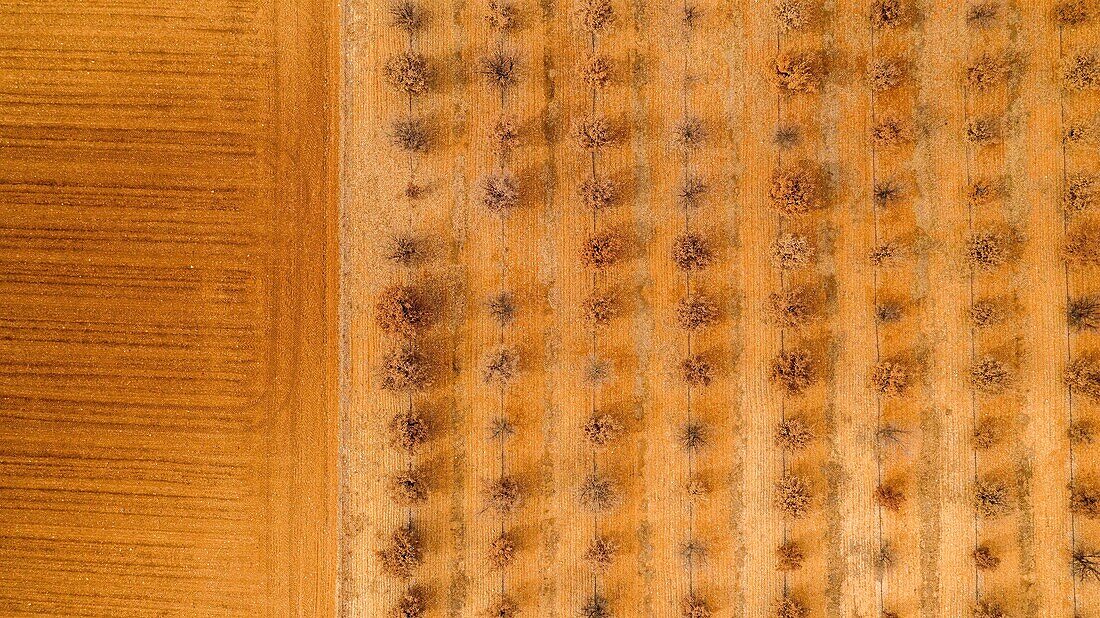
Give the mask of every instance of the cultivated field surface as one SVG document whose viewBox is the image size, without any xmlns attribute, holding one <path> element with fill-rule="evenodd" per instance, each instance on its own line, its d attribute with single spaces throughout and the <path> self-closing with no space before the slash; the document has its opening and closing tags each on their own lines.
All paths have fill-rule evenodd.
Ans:
<svg viewBox="0 0 1100 618">
<path fill-rule="evenodd" d="M 925 0 L 646 1 L 642 0 L 351 0 L 345 8 L 342 216 L 341 611 L 343 616 L 750 617 L 1100 617 L 1100 6 L 1084 2 Z"/>
</svg>

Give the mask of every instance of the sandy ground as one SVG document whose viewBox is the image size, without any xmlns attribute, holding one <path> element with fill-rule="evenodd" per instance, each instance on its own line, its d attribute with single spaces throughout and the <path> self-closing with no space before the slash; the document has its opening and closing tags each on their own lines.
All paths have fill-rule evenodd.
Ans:
<svg viewBox="0 0 1100 618">
<path fill-rule="evenodd" d="M 615 23 L 595 37 L 580 27 L 579 3 L 518 1 L 518 27 L 504 33 L 489 27 L 487 2 L 432 3 L 427 25 L 411 37 L 392 25 L 387 4 L 355 1 L 347 5 L 343 309 L 347 361 L 342 431 L 341 609 L 348 616 L 386 616 L 409 585 L 425 590 L 429 616 L 478 616 L 504 591 L 527 616 L 574 616 L 595 592 L 620 616 L 676 616 L 689 593 L 705 598 L 716 616 L 770 616 L 785 593 L 805 605 L 811 616 L 968 616 L 979 601 L 998 602 L 1010 616 L 1093 616 L 1100 607 L 1100 582 L 1071 578 L 1071 548 L 1100 544 L 1100 522 L 1069 513 L 1069 484 L 1097 477 L 1096 447 L 1068 442 L 1069 423 L 1097 417 L 1097 403 L 1066 390 L 1061 378 L 1068 360 L 1097 347 L 1098 334 L 1067 327 L 1067 299 L 1100 292 L 1095 267 L 1065 266 L 1062 240 L 1088 213 L 1066 217 L 1061 198 L 1067 177 L 1099 169 L 1096 144 L 1063 143 L 1064 130 L 1098 110 L 1098 91 L 1062 89 L 1064 61 L 1097 42 L 1098 25 L 1058 27 L 1048 2 L 1004 3 L 988 27 L 968 26 L 965 2 L 929 1 L 896 28 L 872 28 L 867 2 L 833 1 L 812 27 L 781 33 L 769 4 L 701 0 L 696 26 L 685 35 L 682 6 L 614 1 Z M 418 284 L 439 301 L 434 322 L 416 336 L 437 370 L 433 384 L 413 395 L 382 390 L 380 365 L 400 340 L 378 327 L 375 301 L 391 283 Z M 801 164 L 822 178 L 822 207 L 800 217 L 779 217 L 769 198 L 773 174 Z M 805 50 L 824 52 L 829 70 L 817 93 L 781 94 L 772 75 L 776 55 Z M 385 574 L 378 556 L 391 532 L 411 521 L 424 537 L 424 561 L 408 581 Z M 410 99 L 383 78 L 386 61 L 409 48 L 424 53 L 438 70 L 433 89 Z M 800 395 L 786 395 L 768 378 L 773 358 L 792 349 L 810 352 L 820 378 Z M 800 327 L 778 327 L 765 312 L 771 294 L 803 287 L 819 296 L 816 317 Z M 388 420 L 410 405 L 432 418 L 432 438 L 412 456 L 389 443 Z M 579 258 L 593 230 L 617 230 L 628 241 L 625 259 L 596 273 Z M 390 124 L 407 113 L 429 119 L 435 139 L 425 154 L 406 155 L 391 145 Z M 677 304 L 690 288 L 719 300 L 719 321 L 690 335 L 677 325 Z M 715 247 L 714 263 L 689 277 L 672 262 L 673 245 L 685 229 L 700 233 Z M 813 502 L 805 518 L 784 518 L 774 503 L 775 483 L 787 472 L 809 480 Z M 483 178 L 503 169 L 519 180 L 520 204 L 504 218 L 483 208 Z M 1016 53 L 1020 74 L 983 89 L 967 83 L 967 68 L 989 54 Z M 393 502 L 387 479 L 412 465 L 430 471 L 428 500 L 408 507 Z M 968 241 L 986 230 L 1013 239 L 1006 262 L 984 271 L 967 262 Z M 574 128 L 595 109 L 619 127 L 618 139 L 595 156 L 578 146 Z M 785 233 L 806 235 L 817 257 L 803 268 L 780 272 L 770 256 L 774 240 Z M 500 46 L 518 59 L 518 82 L 501 94 L 478 75 L 478 63 Z M 577 193 L 593 170 L 620 183 L 621 203 L 594 214 Z M 578 497 L 587 474 L 613 478 L 620 488 L 617 508 L 592 514 Z M 595 331 L 583 322 L 582 303 L 595 290 L 614 290 L 621 302 L 620 315 Z M 990 356 L 1003 362 L 1012 378 L 1002 393 L 980 393 L 969 380 L 972 365 Z M 514 511 L 501 515 L 487 506 L 484 492 L 502 473 L 517 478 L 525 497 Z M 773 439 L 778 423 L 794 416 L 808 421 L 818 438 L 802 451 L 780 450 Z M 1011 508 L 995 518 L 977 517 L 973 497 L 979 480 L 1003 483 Z M 518 351 L 518 374 L 503 387 L 483 379 L 487 357 L 502 344 Z M 615 415 L 625 430 L 609 447 L 593 448 L 583 426 L 595 409 Z M 911 379 L 899 395 L 879 395 L 870 380 L 877 363 L 902 364 Z M 394 238 L 410 232 L 424 241 L 428 255 L 409 268 L 385 258 Z M 595 535 L 613 537 L 621 549 L 608 570 L 593 574 L 582 558 Z M 897 56 L 905 61 L 905 78 L 892 90 L 873 91 L 868 66 Z M 682 358 L 700 353 L 714 365 L 710 385 L 687 387 L 677 373 Z M 614 80 L 596 95 L 579 73 L 594 51 L 612 61 Z M 504 530 L 517 539 L 517 558 L 502 571 L 488 563 L 488 544 Z M 502 158 L 488 138 L 502 113 L 519 126 L 519 145 Z M 676 128 L 687 115 L 700 118 L 707 133 L 699 148 L 687 152 L 675 143 Z M 777 572 L 776 546 L 786 539 L 799 542 L 806 556 L 801 570 Z M 682 210 L 677 196 L 688 174 L 705 179 L 709 189 L 696 209 Z M 982 146 L 966 140 L 968 125 L 987 116 L 998 120 L 1002 136 Z M 502 327 L 485 308 L 500 289 L 513 292 L 516 318 Z M 981 329 L 970 322 L 970 307 L 986 300 L 1001 308 L 1003 320 Z M 871 139 L 874 126 L 899 118 L 908 137 L 893 145 Z M 691 422 L 705 425 L 706 445 L 686 452 L 677 437 Z M 967 200 L 969 186 L 984 180 L 1005 189 L 981 204 Z M 899 200 L 876 209 L 872 190 L 888 180 L 901 188 Z M 1001 558 L 995 570 L 978 571 L 971 553 L 981 543 Z M 875 501 L 877 486 L 897 487 L 905 498 L 896 512 Z M 992 419 L 1000 430 L 993 446 L 976 450 L 972 435 Z M 594 387 L 584 376 L 594 357 L 612 368 L 610 377 Z M 773 138 L 779 126 L 800 126 L 801 140 L 784 149 Z M 876 321 L 876 306 L 900 306 L 896 322 Z M 897 257 L 874 264 L 869 255 L 884 245 L 894 245 Z M 489 430 L 502 417 L 515 431 L 502 438 Z M 686 487 L 705 480 L 706 495 L 691 497 Z M 409 181 L 423 188 L 418 199 L 405 197 Z"/>
</svg>

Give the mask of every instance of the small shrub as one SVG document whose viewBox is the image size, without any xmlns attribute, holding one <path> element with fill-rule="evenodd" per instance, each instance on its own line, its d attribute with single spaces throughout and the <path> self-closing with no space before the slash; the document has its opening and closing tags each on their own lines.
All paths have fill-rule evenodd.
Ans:
<svg viewBox="0 0 1100 618">
<path fill-rule="evenodd" d="M 806 618 L 809 614 L 809 609 L 800 601 L 793 597 L 785 596 L 777 604 L 775 614 L 776 618 Z"/>
<path fill-rule="evenodd" d="M 397 603 L 394 611 L 396 618 L 423 618 L 427 610 L 427 603 L 426 596 L 420 588 L 414 586 L 407 589 L 402 595 Z"/>
<path fill-rule="evenodd" d="M 703 448 L 708 444 L 710 433 L 708 428 L 705 424 L 698 421 L 689 421 L 682 425 L 679 429 L 676 436 L 676 440 L 679 446 L 685 451 L 694 452 Z"/>
<path fill-rule="evenodd" d="M 815 250 L 809 239 L 803 235 L 791 233 L 784 233 L 774 242 L 771 248 L 772 260 L 775 265 L 782 270 L 791 270 L 808 266 L 813 260 L 815 256 Z"/>
<path fill-rule="evenodd" d="M 882 396 L 901 396 L 909 387 L 913 378 L 913 372 L 907 363 L 896 360 L 886 360 L 877 364 L 872 372 L 870 381 L 875 391 Z"/>
<path fill-rule="evenodd" d="M 1007 618 L 1007 614 L 998 602 L 990 599 L 984 599 L 977 602 L 974 609 L 974 618 Z"/>
<path fill-rule="evenodd" d="M 499 594 L 494 602 L 487 609 L 485 613 L 487 618 L 512 618 L 519 614 L 519 607 L 511 597 L 506 594 Z"/>
<path fill-rule="evenodd" d="M 898 28 L 906 24 L 909 17 L 909 8 L 900 0 L 875 0 L 872 4 L 870 17 L 872 25 L 877 29 L 893 29 Z"/>
<path fill-rule="evenodd" d="M 688 176 L 681 184 L 677 191 L 677 199 L 682 208 L 689 209 L 693 209 L 698 207 L 709 189 L 707 183 L 701 178 L 694 176 Z"/>
<path fill-rule="evenodd" d="M 1071 424 L 1068 430 L 1068 437 L 1072 446 L 1084 446 L 1093 444 L 1095 440 L 1095 428 L 1094 424 L 1086 420 L 1079 420 Z"/>
<path fill-rule="evenodd" d="M 1094 50 L 1074 55 L 1067 64 L 1063 74 L 1066 87 L 1071 90 L 1091 90 L 1100 89 L 1100 53 Z"/>
<path fill-rule="evenodd" d="M 899 202 L 902 198 L 904 194 L 903 188 L 900 183 L 891 179 L 887 179 L 876 183 L 873 189 L 873 201 L 877 207 L 882 208 L 891 206 Z"/>
<path fill-rule="evenodd" d="M 608 413 L 594 412 L 583 426 L 583 432 L 587 441 L 595 447 L 605 447 L 619 438 L 624 430 L 623 426 L 615 416 Z"/>
<path fill-rule="evenodd" d="M 788 32 L 806 29 L 815 23 L 818 17 L 816 6 L 809 0 L 778 0 L 774 7 L 774 15 L 782 32 Z"/>
<path fill-rule="evenodd" d="M 1064 249 L 1066 261 L 1080 265 L 1089 265 L 1093 266 L 1100 265 L 1100 225 L 1093 221 L 1088 221 L 1071 230 L 1066 239 Z"/>
<path fill-rule="evenodd" d="M 611 477 L 597 473 L 589 473 L 581 484 L 579 495 L 581 505 L 586 509 L 592 512 L 606 512 L 618 506 L 622 500 L 617 483 Z"/>
<path fill-rule="evenodd" d="M 775 443 L 778 448 L 791 451 L 797 451 L 808 447 L 816 438 L 815 430 L 804 420 L 796 415 L 780 421 L 775 436 Z"/>
<path fill-rule="evenodd" d="M 431 136 L 426 122 L 422 118 L 410 117 L 394 121 L 390 128 L 390 138 L 391 144 L 400 149 L 409 152 L 425 153 L 429 150 Z"/>
<path fill-rule="evenodd" d="M 494 568 L 501 569 L 505 568 L 514 561 L 517 551 L 517 544 L 515 539 L 506 532 L 503 532 L 490 542 L 489 553 L 488 552 L 489 561 Z"/>
<path fill-rule="evenodd" d="M 605 572 L 610 567 L 619 551 L 619 543 L 610 537 L 602 536 L 596 536 L 590 543 L 583 556 L 584 560 L 594 572 L 600 573 Z"/>
<path fill-rule="evenodd" d="M 693 116 L 689 116 L 680 120 L 674 129 L 674 140 L 676 144 L 685 149 L 692 150 L 699 148 L 703 143 L 707 136 L 707 131 L 701 119 Z"/>
<path fill-rule="evenodd" d="M 821 199 L 818 175 L 813 171 L 805 167 L 798 167 L 776 171 L 772 178 L 769 196 L 776 210 L 782 215 L 789 217 L 803 216 L 821 206 Z"/>
<path fill-rule="evenodd" d="M 819 91 L 823 83 L 825 70 L 822 55 L 816 52 L 788 52 L 780 54 L 775 63 L 774 71 L 777 84 L 781 91 L 788 93 L 815 93 Z"/>
<path fill-rule="evenodd" d="M 696 292 L 681 299 L 676 308 L 676 317 L 678 325 L 684 330 L 695 331 L 714 325 L 718 321 L 720 314 L 718 303 L 708 295 L 700 292 Z"/>
<path fill-rule="evenodd" d="M 974 235 L 969 239 L 966 250 L 968 259 L 971 265 L 982 270 L 991 270 L 1003 265 L 1008 261 L 1010 254 L 1009 241 L 1004 235 L 992 232 L 982 232 Z"/>
<path fill-rule="evenodd" d="M 517 374 L 519 370 L 519 355 L 514 349 L 503 347 L 490 353 L 485 363 L 483 374 L 484 381 L 489 384 L 504 385 L 510 382 Z"/>
<path fill-rule="evenodd" d="M 713 615 L 710 607 L 706 600 L 697 594 L 690 594 L 681 601 L 681 615 L 685 618 L 709 618 Z"/>
<path fill-rule="evenodd" d="M 1074 576 L 1081 580 L 1086 580 L 1091 579 L 1100 581 L 1100 552 L 1087 550 L 1082 548 L 1078 548 L 1073 551 L 1071 559 L 1071 571 Z"/>
<path fill-rule="evenodd" d="M 672 251 L 673 260 L 677 267 L 688 272 L 704 270 L 715 261 L 715 254 L 710 242 L 700 235 L 693 232 L 688 232 L 677 237 L 674 241 Z"/>
<path fill-rule="evenodd" d="M 988 545 L 980 545 L 973 551 L 972 556 L 978 569 L 984 571 L 990 571 L 996 569 L 1000 563 L 1000 559 L 992 550 Z"/>
<path fill-rule="evenodd" d="M 621 308 L 618 298 L 609 292 L 596 292 L 585 299 L 582 304 L 582 318 L 593 327 L 604 327 L 620 314 Z"/>
<path fill-rule="evenodd" d="M 585 0 L 582 4 L 580 10 L 580 19 L 582 27 L 592 33 L 600 33 L 606 30 L 614 23 L 615 17 L 615 12 L 610 0 Z"/>
<path fill-rule="evenodd" d="M 1063 202 L 1067 211 L 1071 213 L 1077 213 L 1095 208 L 1100 199 L 1100 176 L 1079 174 L 1071 177 L 1065 188 L 1063 196 Z"/>
<path fill-rule="evenodd" d="M 979 91 L 986 90 L 1015 76 L 1019 69 L 1019 58 L 1012 54 L 992 54 L 986 53 L 978 57 L 967 69 L 967 85 Z"/>
<path fill-rule="evenodd" d="M 795 124 L 784 124 L 777 127 L 773 139 L 774 143 L 782 149 L 786 150 L 792 148 L 800 143 L 802 139 L 802 132 L 800 126 Z"/>
<path fill-rule="evenodd" d="M 487 175 L 482 182 L 482 191 L 481 204 L 490 212 L 496 214 L 505 214 L 519 205 L 519 188 L 515 179 L 507 173 Z"/>
<path fill-rule="evenodd" d="M 997 2 L 977 2 L 970 5 L 967 10 L 966 19 L 968 26 L 978 29 L 987 29 L 993 26 L 999 18 L 1000 12 L 1000 4 Z"/>
<path fill-rule="evenodd" d="M 996 419 L 987 417 L 980 420 L 976 425 L 973 431 L 972 440 L 973 447 L 978 450 L 985 450 L 993 447 L 999 442 L 1002 436 L 1002 423 Z"/>
<path fill-rule="evenodd" d="M 390 497 L 396 502 L 403 505 L 410 505 L 427 501 L 429 487 L 427 479 L 423 470 L 415 468 L 409 468 L 392 476 L 389 481 L 389 487 Z"/>
<path fill-rule="evenodd" d="M 877 504 L 881 507 L 894 512 L 899 511 L 903 505 L 906 499 L 905 495 L 901 488 L 895 483 L 888 482 L 879 485 L 876 489 L 874 496 Z"/>
<path fill-rule="evenodd" d="M 1008 487 L 1002 482 L 998 480 L 985 480 L 977 482 L 975 493 L 975 507 L 978 514 L 984 518 L 995 518 L 1003 515 L 1011 509 L 1011 502 Z"/>
<path fill-rule="evenodd" d="M 901 320 L 904 315 L 904 307 L 900 302 L 887 301 L 881 303 L 876 307 L 875 316 L 876 321 L 882 324 L 888 324 L 895 323 Z"/>
<path fill-rule="evenodd" d="M 872 128 L 871 138 L 873 146 L 883 149 L 890 149 L 911 143 L 913 139 L 913 132 L 909 123 L 895 116 L 888 115 L 878 120 Z"/>
<path fill-rule="evenodd" d="M 586 600 L 580 611 L 582 618 L 610 618 L 612 616 L 608 600 L 601 595 L 595 593 Z"/>
<path fill-rule="evenodd" d="M 504 440 L 514 435 L 516 431 L 514 423 L 506 416 L 499 416 L 492 419 L 489 424 L 489 437 L 494 440 Z"/>
<path fill-rule="evenodd" d="M 486 505 L 495 512 L 502 515 L 514 512 L 521 505 L 523 498 L 523 489 L 518 479 L 510 475 L 502 475 L 489 484 L 485 491 Z"/>
<path fill-rule="evenodd" d="M 878 92 L 885 92 L 899 87 L 906 75 L 907 64 L 902 58 L 878 58 L 873 61 L 869 70 L 869 79 L 872 89 Z"/>
<path fill-rule="evenodd" d="M 519 130 L 514 121 L 508 118 L 500 118 L 494 125 L 490 134 L 490 139 L 493 144 L 495 149 L 499 152 L 508 152 L 519 143 Z"/>
<path fill-rule="evenodd" d="M 969 142 L 979 146 L 988 146 L 1001 141 L 1002 135 L 1001 119 L 995 117 L 983 116 L 971 120 L 967 123 L 966 130 L 966 138 Z"/>
<path fill-rule="evenodd" d="M 968 188 L 967 197 L 968 204 L 973 207 L 984 205 L 989 203 L 1001 196 L 1003 192 L 1002 187 L 999 183 L 989 179 L 979 179 L 971 184 Z"/>
<path fill-rule="evenodd" d="M 779 545 L 776 549 L 777 566 L 777 570 L 784 572 L 796 571 L 802 567 L 805 557 L 803 549 L 797 542 L 792 540 Z"/>
<path fill-rule="evenodd" d="M 397 413 L 390 421 L 388 427 L 392 444 L 406 451 L 413 451 L 427 442 L 431 434 L 431 429 L 428 419 L 420 412 L 410 408 Z"/>
<path fill-rule="evenodd" d="M 410 266 L 418 262 L 423 257 L 423 250 L 420 242 L 415 236 L 402 234 L 390 239 L 387 243 L 384 249 L 384 258 L 398 265 L 406 267 Z"/>
<path fill-rule="evenodd" d="M 1095 519 L 1100 518 L 1100 489 L 1082 484 L 1076 484 L 1071 487 L 1070 506 L 1071 513 L 1082 516 L 1088 519 Z"/>
<path fill-rule="evenodd" d="M 585 206 L 592 210 L 602 210 L 613 205 L 617 201 L 619 194 L 618 186 L 613 179 L 601 176 L 594 176 L 586 179 L 579 187 L 579 192 Z"/>
<path fill-rule="evenodd" d="M 614 368 L 612 362 L 605 358 L 592 356 L 587 359 L 582 372 L 584 381 L 591 386 L 598 386 L 610 381 L 614 376 Z"/>
<path fill-rule="evenodd" d="M 889 241 L 874 247 L 868 257 L 871 264 L 878 268 L 893 266 L 899 262 L 905 253 L 905 248 L 899 243 L 895 241 Z"/>
<path fill-rule="evenodd" d="M 1004 392 L 1012 381 L 1012 375 L 1007 365 L 1003 362 L 993 357 L 985 357 L 976 363 L 970 370 L 970 382 L 976 390 L 989 394 L 996 394 Z"/>
<path fill-rule="evenodd" d="M 1005 312 L 998 302 L 987 300 L 981 300 L 974 303 L 969 312 L 969 317 L 971 324 L 977 328 L 987 328 L 999 324 L 1005 320 Z"/>
<path fill-rule="evenodd" d="M 422 29 L 426 23 L 428 15 L 426 10 L 417 2 L 410 0 L 401 0 L 391 5 L 389 10 L 390 18 L 392 25 L 411 34 Z"/>
<path fill-rule="evenodd" d="M 585 266 L 599 270 L 605 269 L 619 262 L 625 257 L 626 249 L 626 244 L 622 235 L 612 231 L 598 232 L 587 239 L 582 249 L 581 259 Z"/>
<path fill-rule="evenodd" d="M 512 3 L 499 0 L 490 0 L 489 5 L 489 10 L 486 16 L 487 21 L 491 28 L 502 31 L 506 31 L 515 28 L 518 22 L 518 16 L 516 8 Z"/>
<path fill-rule="evenodd" d="M 408 51 L 390 57 L 384 67 L 384 75 L 386 79 L 392 86 L 400 91 L 410 95 L 422 95 L 430 89 L 434 76 L 431 66 L 425 57 L 417 52 Z"/>
<path fill-rule="evenodd" d="M 787 290 L 770 294 L 766 308 L 766 312 L 771 322 L 783 328 L 797 328 L 805 325 L 816 316 L 816 301 L 809 292 L 802 288 L 791 288 Z"/>
<path fill-rule="evenodd" d="M 776 483 L 774 503 L 777 510 L 786 517 L 793 519 L 801 518 L 809 512 L 812 502 L 810 482 L 803 477 L 791 474 L 786 474 Z"/>
<path fill-rule="evenodd" d="M 434 381 L 427 360 L 416 347 L 410 344 L 404 344 L 397 349 L 383 355 L 381 386 L 384 390 L 405 392 L 422 390 Z"/>
<path fill-rule="evenodd" d="M 801 394 L 815 382 L 817 378 L 816 365 L 811 355 L 806 350 L 796 349 L 782 351 L 772 363 L 770 371 L 770 379 L 790 395 Z"/>
<path fill-rule="evenodd" d="M 581 78 L 588 87 L 594 89 L 603 89 L 610 85 L 613 73 L 611 61 L 603 56 L 598 55 L 589 58 L 581 68 Z"/>
<path fill-rule="evenodd" d="M 679 376 L 682 381 L 689 386 L 694 387 L 705 387 L 710 385 L 714 378 L 715 371 L 713 365 L 707 357 L 701 354 L 696 354 L 683 359 L 680 363 L 678 369 Z"/>
<path fill-rule="evenodd" d="M 423 558 L 422 539 L 414 527 L 407 525 L 395 530 L 384 546 L 378 553 L 384 571 L 391 575 L 406 579 L 410 577 L 421 564 Z"/>
<path fill-rule="evenodd" d="M 680 556 L 686 567 L 690 568 L 694 565 L 702 564 L 706 562 L 708 551 L 705 545 L 698 540 L 692 539 L 681 544 L 680 549 Z"/>
<path fill-rule="evenodd" d="M 488 312 L 495 322 L 502 327 L 508 325 L 514 320 L 516 309 L 514 300 L 510 292 L 502 291 L 491 297 L 487 304 Z"/>
<path fill-rule="evenodd" d="M 421 329 L 427 326 L 431 322 L 432 312 L 420 291 L 410 286 L 394 285 L 384 289 L 375 305 L 376 319 L 379 326 L 384 332 L 395 334 L 405 337 L 412 337 Z"/>
<path fill-rule="evenodd" d="M 595 151 L 611 145 L 617 138 L 617 131 L 607 117 L 601 114 L 594 114 L 583 119 L 578 123 L 575 133 L 580 146 L 586 150 Z"/>
<path fill-rule="evenodd" d="M 1069 363 L 1065 371 L 1064 378 L 1065 384 L 1075 392 L 1095 401 L 1100 401 L 1100 357 L 1093 355 L 1085 355 Z"/>
<path fill-rule="evenodd" d="M 1064 0 L 1056 5 L 1054 9 L 1054 17 L 1055 21 L 1059 26 L 1066 27 L 1073 27 L 1082 25 L 1091 21 L 1095 15 L 1095 10 L 1090 4 L 1090 0 Z"/>
</svg>

